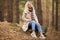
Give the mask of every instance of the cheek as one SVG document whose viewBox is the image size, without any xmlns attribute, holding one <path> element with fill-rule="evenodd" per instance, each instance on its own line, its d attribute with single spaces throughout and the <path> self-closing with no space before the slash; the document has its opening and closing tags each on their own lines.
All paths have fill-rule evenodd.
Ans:
<svg viewBox="0 0 60 40">
<path fill-rule="evenodd" d="M 28 5 L 29 8 L 31 8 L 31 5 Z"/>
<path fill-rule="evenodd" d="M 28 6 L 31 7 L 31 5 Z"/>
</svg>

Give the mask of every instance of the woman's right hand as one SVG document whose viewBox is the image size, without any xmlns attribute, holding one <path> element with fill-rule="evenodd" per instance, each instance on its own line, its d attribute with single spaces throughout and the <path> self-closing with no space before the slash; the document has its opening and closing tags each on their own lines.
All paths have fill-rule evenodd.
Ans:
<svg viewBox="0 0 60 40">
<path fill-rule="evenodd" d="M 31 19 L 27 19 L 27 21 L 31 21 Z"/>
</svg>

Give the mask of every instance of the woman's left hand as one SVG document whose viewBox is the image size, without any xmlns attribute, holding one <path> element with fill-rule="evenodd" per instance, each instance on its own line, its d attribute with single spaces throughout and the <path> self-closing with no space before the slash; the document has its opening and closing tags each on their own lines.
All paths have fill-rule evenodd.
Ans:
<svg viewBox="0 0 60 40">
<path fill-rule="evenodd" d="M 40 24 L 38 22 L 35 23 Z"/>
</svg>

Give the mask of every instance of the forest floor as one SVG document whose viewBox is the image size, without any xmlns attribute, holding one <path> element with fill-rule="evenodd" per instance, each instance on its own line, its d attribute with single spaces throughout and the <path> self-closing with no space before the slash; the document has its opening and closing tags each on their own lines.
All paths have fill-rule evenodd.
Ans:
<svg viewBox="0 0 60 40">
<path fill-rule="evenodd" d="M 27 33 L 23 32 L 21 28 L 18 24 L 5 22 L 0 22 L 0 40 L 41 40 L 38 38 L 36 39 L 31 37 L 29 33 Z M 54 30 L 54 28 L 52 31 L 52 28 L 49 28 L 46 34 L 47 36 L 45 37 L 48 37 L 44 40 L 60 40 L 60 32 Z"/>
</svg>

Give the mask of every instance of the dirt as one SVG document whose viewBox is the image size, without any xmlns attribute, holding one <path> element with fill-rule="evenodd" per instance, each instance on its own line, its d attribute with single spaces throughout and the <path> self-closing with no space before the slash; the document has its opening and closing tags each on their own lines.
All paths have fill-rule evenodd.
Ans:
<svg viewBox="0 0 60 40">
<path fill-rule="evenodd" d="M 23 32 L 21 28 L 21 27 L 14 23 L 2 22 L 0 22 L 0 40 L 42 40 L 38 38 L 36 39 L 31 37 L 30 34 L 30 33 Z M 58 32 L 54 31 L 52 31 L 52 28 L 49 28 L 50 31 L 47 31 L 46 35 L 48 35 L 45 37 L 48 37 L 44 40 L 60 40 L 60 32 L 56 31 Z"/>
</svg>

